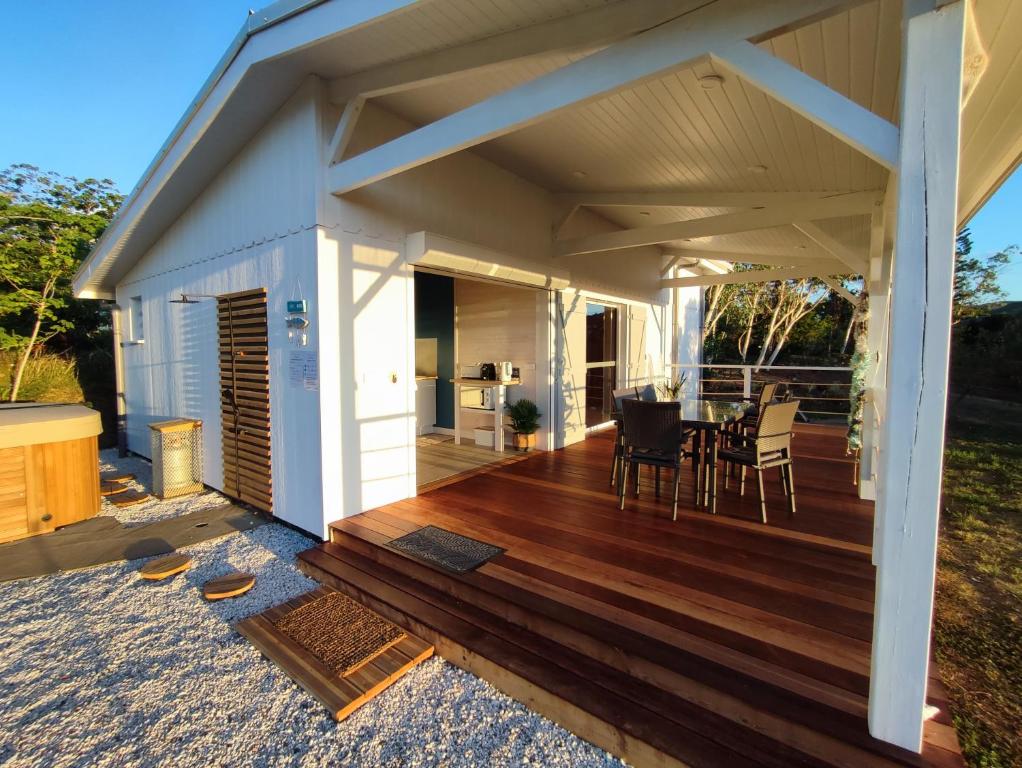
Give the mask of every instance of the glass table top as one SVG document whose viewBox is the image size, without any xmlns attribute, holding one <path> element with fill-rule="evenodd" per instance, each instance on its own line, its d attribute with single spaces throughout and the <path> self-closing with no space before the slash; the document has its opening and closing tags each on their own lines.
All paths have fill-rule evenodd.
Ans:
<svg viewBox="0 0 1022 768">
<path fill-rule="evenodd" d="M 735 420 L 747 410 L 752 407 L 751 403 L 745 402 L 695 398 L 679 398 L 677 402 L 681 405 L 682 413 L 682 418 L 684 422 L 692 424 L 713 425 L 721 425 Z"/>
</svg>

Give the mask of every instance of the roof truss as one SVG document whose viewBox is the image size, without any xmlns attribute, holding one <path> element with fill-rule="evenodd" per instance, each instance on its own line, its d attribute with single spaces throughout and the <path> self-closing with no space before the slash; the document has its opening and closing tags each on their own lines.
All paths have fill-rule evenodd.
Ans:
<svg viewBox="0 0 1022 768">
<path fill-rule="evenodd" d="M 845 269 L 844 265 L 838 262 L 820 262 L 811 266 L 789 267 L 777 269 L 730 272 L 719 274 L 708 274 L 686 277 L 665 279 L 661 281 L 661 288 L 679 288 L 768 282 L 792 279 L 798 279 L 827 276 L 842 273 Z"/>
<path fill-rule="evenodd" d="M 390 64 L 350 75 L 329 83 L 329 98 L 336 103 L 345 103 L 355 97 L 372 98 L 437 83 L 479 69 L 533 56 L 560 51 L 600 47 L 633 34 L 649 29 L 679 16 L 702 4 L 697 0 L 627 0 L 599 7 L 583 12 L 398 61 Z"/>
<path fill-rule="evenodd" d="M 852 0 L 816 0 L 811 3 L 787 0 L 764 3 L 748 0 L 725 3 L 709 3 L 665 23 L 621 41 L 548 74 L 495 95 L 333 166 L 328 173 L 330 192 L 339 195 L 525 127 L 566 110 L 609 95 L 638 83 L 691 65 L 724 46 L 754 38 L 765 38 L 778 29 L 788 28 L 847 6 Z"/>
<path fill-rule="evenodd" d="M 665 224 L 593 235 L 556 242 L 554 246 L 554 254 L 560 256 L 588 253 L 662 243 L 677 240 L 730 234 L 788 225 L 803 219 L 815 220 L 871 213 L 879 196 L 874 191 L 839 195 L 808 202 L 789 203 L 761 210 L 752 210 Z"/>
<path fill-rule="evenodd" d="M 899 153 L 899 131 L 894 125 L 836 91 L 759 47 L 743 40 L 718 47 L 713 50 L 711 58 L 788 107 L 888 169 L 896 169 Z"/>
</svg>

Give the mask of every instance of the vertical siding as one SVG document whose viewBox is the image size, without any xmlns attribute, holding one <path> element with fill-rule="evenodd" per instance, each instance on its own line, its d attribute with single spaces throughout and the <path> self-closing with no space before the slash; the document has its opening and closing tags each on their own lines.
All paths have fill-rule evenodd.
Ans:
<svg viewBox="0 0 1022 768">
<path fill-rule="evenodd" d="M 223 486 L 220 428 L 216 304 L 210 299 L 186 305 L 168 303 L 182 293 L 214 295 L 261 287 L 268 288 L 272 449 L 275 514 L 316 534 L 323 534 L 319 452 L 319 393 L 291 387 L 286 380 L 289 344 L 282 320 L 287 299 L 301 297 L 311 300 L 309 350 L 317 351 L 316 292 L 316 187 L 315 107 L 310 89 L 304 86 L 208 187 L 117 286 L 118 305 L 126 307 L 131 297 L 141 296 L 145 326 L 145 343 L 124 348 L 128 448 L 145 456 L 150 455 L 148 422 L 170 417 L 201 418 L 204 424 L 204 482 L 216 488 Z"/>
</svg>

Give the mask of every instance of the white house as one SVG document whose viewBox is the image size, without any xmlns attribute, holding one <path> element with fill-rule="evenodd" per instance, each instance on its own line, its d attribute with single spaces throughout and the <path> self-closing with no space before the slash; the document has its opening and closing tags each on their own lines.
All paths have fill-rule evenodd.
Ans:
<svg viewBox="0 0 1022 768">
<path fill-rule="evenodd" d="M 553 450 L 586 439 L 588 370 L 607 367 L 610 387 L 669 377 L 672 364 L 700 362 L 701 286 L 728 280 L 731 261 L 772 265 L 760 279 L 861 274 L 869 288 L 874 359 L 861 489 L 877 499 L 875 556 L 877 587 L 869 718 L 872 736 L 914 751 L 920 748 L 929 645 L 947 369 L 954 234 L 1022 160 L 1022 5 L 1005 0 L 712 0 L 550 0 L 281 0 L 249 19 L 75 278 L 77 296 L 115 301 L 118 373 L 129 450 L 149 455 L 147 423 L 170 416 L 204 421 L 204 480 L 320 537 L 332 521 L 416 494 L 416 312 L 430 297 L 414 289 L 434 276 L 454 282 L 459 311 L 457 366 L 510 358 L 523 380 L 508 396 L 529 395 L 544 412 L 539 447 Z M 587 355 L 586 316 L 612 309 L 610 351 Z M 223 428 L 221 413 L 253 410 L 252 440 Z M 221 354 L 232 335 L 248 357 Z"/>
</svg>

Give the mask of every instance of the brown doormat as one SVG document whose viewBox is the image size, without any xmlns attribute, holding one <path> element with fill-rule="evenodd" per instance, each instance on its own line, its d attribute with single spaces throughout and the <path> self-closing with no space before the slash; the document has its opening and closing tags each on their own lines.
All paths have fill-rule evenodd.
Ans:
<svg viewBox="0 0 1022 768">
<path fill-rule="evenodd" d="M 408 555 L 457 573 L 465 573 L 478 567 L 494 557 L 505 552 L 503 548 L 470 538 L 436 526 L 429 525 L 388 542 L 387 546 Z"/>
<path fill-rule="evenodd" d="M 342 677 L 349 675 L 406 637 L 403 630 L 341 593 L 332 593 L 292 610 L 274 622 L 277 629 L 308 650 L 326 667 Z"/>
</svg>

